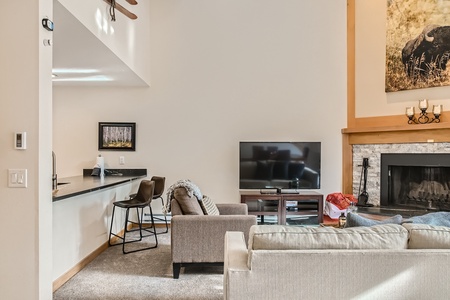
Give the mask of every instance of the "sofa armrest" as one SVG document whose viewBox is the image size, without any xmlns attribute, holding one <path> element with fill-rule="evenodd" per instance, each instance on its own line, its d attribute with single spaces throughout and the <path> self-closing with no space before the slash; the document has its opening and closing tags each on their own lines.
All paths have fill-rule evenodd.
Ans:
<svg viewBox="0 0 450 300">
<path fill-rule="evenodd" d="M 249 272 L 248 263 L 248 251 L 246 245 L 246 241 L 243 232 L 228 231 L 225 236 L 224 263 L 224 283 L 223 287 L 224 295 L 224 299 L 230 299 L 230 276 L 238 272 Z"/>
<path fill-rule="evenodd" d="M 229 271 L 248 271 L 248 251 L 245 236 L 243 232 L 231 231 L 227 231 L 225 237 L 224 270 Z"/>
<path fill-rule="evenodd" d="M 247 204 L 243 203 L 234 203 L 230 204 L 216 204 L 217 207 L 219 211 L 220 215 L 247 215 L 248 213 L 248 208 Z"/>
<path fill-rule="evenodd" d="M 256 216 L 252 215 L 220 215 L 216 216 L 210 215 L 206 216 L 192 215 L 178 215 L 171 218 L 171 239 L 172 261 L 176 263 L 214 262 L 224 262 L 224 245 L 225 233 L 228 231 L 243 231 L 247 241 L 249 232 L 251 226 L 256 224 Z"/>
</svg>

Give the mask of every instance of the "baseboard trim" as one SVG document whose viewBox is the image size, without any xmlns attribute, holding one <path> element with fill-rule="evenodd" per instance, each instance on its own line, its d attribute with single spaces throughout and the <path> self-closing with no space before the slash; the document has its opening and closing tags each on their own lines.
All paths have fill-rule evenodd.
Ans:
<svg viewBox="0 0 450 300">
<path fill-rule="evenodd" d="M 65 273 L 55 280 L 53 282 L 53 293 L 58 289 L 91 262 L 104 251 L 110 246 L 107 240 L 106 242 L 92 252 L 73 267 Z M 165 224 L 155 224 L 155 228 L 164 227 L 165 229 Z M 116 243 L 118 239 L 117 237 L 113 237 L 111 240 L 112 243 Z M 118 234 L 123 237 L 123 230 Z M 130 230 L 133 226 L 129 224 L 129 228 Z M 169 226 L 170 228 L 170 223 Z"/>
<path fill-rule="evenodd" d="M 87 265 L 91 262 L 99 255 L 109 247 L 108 242 L 105 242 L 105 243 L 88 255 L 72 268 L 65 273 L 54 281 L 53 282 L 53 292 L 54 292 L 58 289 L 65 283 L 80 271 Z"/>
</svg>

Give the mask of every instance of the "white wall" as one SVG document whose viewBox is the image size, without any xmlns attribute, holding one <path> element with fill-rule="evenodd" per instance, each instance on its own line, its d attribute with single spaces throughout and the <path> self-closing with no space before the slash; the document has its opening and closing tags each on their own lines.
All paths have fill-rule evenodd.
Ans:
<svg viewBox="0 0 450 300">
<path fill-rule="evenodd" d="M 101 152 L 105 158 L 107 167 L 145 167 L 151 175 L 167 176 L 167 186 L 179 179 L 189 178 L 217 203 L 239 202 L 238 175 L 238 141 L 322 141 L 322 193 L 341 191 L 341 128 L 346 127 L 346 1 L 342 0 L 288 0 L 208 1 L 204 0 L 182 1 L 152 0 L 150 4 L 150 27 L 146 34 L 138 37 L 140 41 L 149 40 L 152 47 L 147 59 L 151 60 L 152 83 L 150 88 L 102 88 L 54 87 L 54 149 L 58 157 L 58 177 L 80 175 L 82 168 L 92 168 L 97 154 L 97 126 L 100 121 L 137 122 L 137 152 Z M 119 166 L 119 158 L 125 156 L 126 166 Z"/>
<path fill-rule="evenodd" d="M 356 10 L 356 63 L 356 117 L 367 117 L 378 116 L 399 115 L 404 114 L 406 106 L 414 106 L 418 112 L 418 100 L 426 98 L 430 100 L 430 106 L 434 104 L 443 104 L 445 111 L 450 107 L 449 86 L 423 89 L 410 90 L 386 93 L 385 90 L 385 65 L 386 43 L 386 9 L 387 1 L 371 0 L 356 0 Z M 408 120 L 405 116 L 405 126 Z"/>
<path fill-rule="evenodd" d="M 0 204 L 3 213 L 0 222 L 4 238 L 0 253 L 0 299 L 52 299 L 51 260 L 51 175 L 51 136 L 52 113 L 51 64 L 52 52 L 51 47 L 43 47 L 43 38 L 51 38 L 51 34 L 40 26 L 42 17 L 52 15 L 52 2 L 48 0 L 26 1 L 1 1 L 0 8 L 4 13 L 0 21 L 2 28 L 0 38 L 3 42 L 0 48 L 0 88 L 1 92 L 0 127 Z M 28 188 L 7 188 L 7 169 L 28 169 Z M 27 150 L 13 150 L 14 132 L 27 131 Z"/>
<path fill-rule="evenodd" d="M 71 0 L 57 0 L 71 12 L 79 21 L 105 44 L 115 54 L 149 85 L 151 82 L 151 71 L 149 67 L 150 47 L 150 39 L 141 39 L 141 36 L 148 33 L 150 20 L 149 16 L 150 12 L 150 0 L 138 1 L 138 5 L 130 5 L 124 1 L 116 1 L 121 5 L 136 15 L 138 19 L 132 20 L 116 10 L 116 22 L 110 22 L 109 6 L 105 1 L 79 0 L 75 1 Z"/>
</svg>

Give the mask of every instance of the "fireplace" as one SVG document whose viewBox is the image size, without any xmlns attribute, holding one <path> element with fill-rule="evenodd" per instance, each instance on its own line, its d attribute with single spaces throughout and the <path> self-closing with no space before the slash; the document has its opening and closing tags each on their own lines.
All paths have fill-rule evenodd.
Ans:
<svg viewBox="0 0 450 300">
<path fill-rule="evenodd" d="M 425 209 L 431 211 L 450 211 L 450 154 L 440 153 L 431 153 L 427 154 L 419 153 L 387 153 L 381 155 L 380 190 L 380 207 L 387 207 Z"/>
</svg>

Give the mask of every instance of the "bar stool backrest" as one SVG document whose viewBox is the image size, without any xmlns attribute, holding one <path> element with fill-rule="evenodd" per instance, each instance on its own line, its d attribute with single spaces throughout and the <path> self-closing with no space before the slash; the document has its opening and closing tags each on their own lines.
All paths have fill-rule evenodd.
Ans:
<svg viewBox="0 0 450 300">
<path fill-rule="evenodd" d="M 155 176 L 154 176 L 150 179 L 155 182 L 155 186 L 154 190 L 153 199 L 157 199 L 157 198 L 161 197 L 164 191 L 165 185 L 165 177 Z"/>
<path fill-rule="evenodd" d="M 155 185 L 154 181 L 148 180 L 142 180 L 139 186 L 139 188 L 137 193 L 134 199 L 142 203 L 142 204 L 146 204 L 150 203 L 153 197 L 153 196 Z"/>
</svg>

